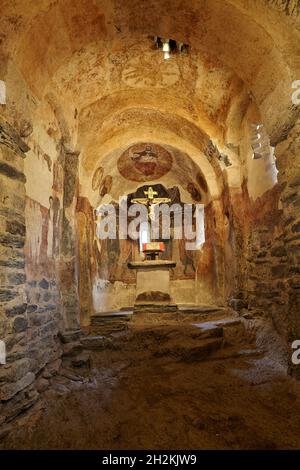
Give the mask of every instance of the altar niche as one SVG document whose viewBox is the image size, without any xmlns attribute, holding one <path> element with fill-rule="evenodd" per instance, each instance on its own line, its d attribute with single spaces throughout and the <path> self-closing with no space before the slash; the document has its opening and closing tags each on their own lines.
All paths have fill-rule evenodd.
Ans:
<svg viewBox="0 0 300 470">
<path fill-rule="evenodd" d="M 145 288 L 137 290 L 137 272 L 135 268 L 129 268 L 128 263 L 142 262 L 144 258 L 143 245 L 151 240 L 148 221 L 140 229 L 138 239 L 134 240 L 130 238 L 123 239 L 119 234 L 121 225 L 119 220 L 121 211 L 118 201 L 113 201 L 116 215 L 116 239 L 100 239 L 97 235 L 97 216 L 96 211 L 99 206 L 93 210 L 94 218 L 86 228 L 86 243 L 82 244 L 80 251 L 83 267 L 90 258 L 92 261 L 90 275 L 92 287 L 87 290 L 84 276 L 82 276 L 82 292 L 84 296 L 90 293 L 94 313 L 113 311 L 134 306 L 137 296 L 145 292 Z M 187 248 L 187 239 L 176 239 L 173 235 L 177 220 L 170 211 L 171 223 L 171 236 L 169 240 L 161 236 L 155 241 L 164 242 L 164 251 L 160 252 L 159 260 L 175 263 L 167 267 L 170 281 L 170 297 L 160 296 L 165 305 L 171 305 L 171 309 L 176 304 L 181 306 L 213 303 L 221 291 L 220 286 L 221 279 L 218 267 L 223 262 L 218 250 L 222 250 L 222 243 L 215 238 L 214 214 L 214 206 L 210 202 L 205 208 L 205 242 L 196 250 L 192 251 Z M 126 194 L 128 213 L 132 199 L 146 199 L 150 188 L 154 198 L 170 199 L 169 206 L 176 204 L 184 209 L 184 202 L 181 198 L 181 187 L 166 187 L 161 184 L 151 185 L 147 184 L 138 188 L 136 192 Z M 195 219 L 191 224 L 191 230 L 196 231 Z M 129 226 L 133 219 L 128 214 L 127 221 Z M 90 235 L 90 227 L 95 227 L 95 232 Z M 151 301 L 153 295 L 147 295 L 147 301 Z M 189 205 L 196 207 L 197 203 Z M 138 299 L 143 301 L 143 295 Z"/>
</svg>

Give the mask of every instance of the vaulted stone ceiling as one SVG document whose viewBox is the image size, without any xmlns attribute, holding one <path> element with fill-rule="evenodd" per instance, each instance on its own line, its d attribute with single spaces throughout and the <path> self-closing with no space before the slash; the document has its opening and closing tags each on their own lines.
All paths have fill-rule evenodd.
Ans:
<svg viewBox="0 0 300 470">
<path fill-rule="evenodd" d="M 148 1 L 136 0 L 92 1 L 25 1 L 1 1 L 1 78 L 6 79 L 8 90 L 8 114 L 13 108 L 16 124 L 25 117 L 32 121 L 40 119 L 42 106 L 51 105 L 62 127 L 69 130 L 63 136 L 65 143 L 81 152 L 81 170 L 83 178 L 91 176 L 100 159 L 105 157 L 112 148 L 121 148 L 138 140 L 169 144 L 187 152 L 199 165 L 216 194 L 222 189 L 218 182 L 221 159 L 209 157 L 210 139 L 217 147 L 219 152 L 228 156 L 233 168 L 237 169 L 241 164 L 238 149 L 241 140 L 240 125 L 248 109 L 252 108 L 252 116 L 265 124 L 273 142 L 277 142 L 295 118 L 296 111 L 291 104 L 291 83 L 298 78 L 297 72 L 300 68 L 300 32 L 296 22 L 299 12 L 295 2 L 253 0 L 209 1 Z M 150 35 L 157 35 L 182 41 L 191 45 L 191 54 L 175 56 L 169 61 L 164 61 L 161 53 L 154 49 Z M 30 93 L 25 94 L 20 85 L 24 79 Z M 240 183 L 237 171 L 234 178 L 236 184 Z"/>
</svg>

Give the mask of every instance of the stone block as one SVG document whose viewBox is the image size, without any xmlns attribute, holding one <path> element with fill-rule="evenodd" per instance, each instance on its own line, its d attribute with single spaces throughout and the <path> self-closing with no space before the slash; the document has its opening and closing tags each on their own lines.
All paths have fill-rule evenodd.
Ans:
<svg viewBox="0 0 300 470">
<path fill-rule="evenodd" d="M 39 395 L 37 391 L 33 387 L 33 383 L 23 390 L 15 395 L 12 399 L 4 403 L 4 407 L 1 413 L 4 418 L 4 422 L 8 423 L 22 413 L 27 410 L 35 404 L 38 399 Z"/>
<path fill-rule="evenodd" d="M 63 345 L 63 356 L 75 356 L 82 352 L 83 346 L 79 341 L 75 342 L 71 342 Z"/>
<path fill-rule="evenodd" d="M 284 277 L 286 273 L 287 265 L 285 264 L 281 264 L 283 265 L 278 265 L 274 266 L 271 268 L 271 272 L 273 277 L 276 278 Z"/>
<path fill-rule="evenodd" d="M 46 365 L 45 369 L 44 373 L 46 373 L 50 374 L 50 376 L 56 375 L 61 366 L 62 362 L 61 358 L 56 360 Z M 44 377 L 46 376 L 43 373 Z"/>
<path fill-rule="evenodd" d="M 14 285 L 21 285 L 25 283 L 26 281 L 26 276 L 24 273 L 20 273 L 16 272 L 18 273 L 9 274 L 8 277 L 8 283 Z"/>
<path fill-rule="evenodd" d="M 39 282 L 39 286 L 43 289 L 49 289 L 49 282 L 44 278 Z"/>
<path fill-rule="evenodd" d="M 6 231 L 13 235 L 18 235 L 24 237 L 26 233 L 26 229 L 25 224 L 19 222 L 15 220 L 11 221 L 7 221 L 6 224 Z"/>
<path fill-rule="evenodd" d="M 49 302 L 49 301 L 52 297 L 51 293 L 49 292 L 45 292 L 45 294 L 43 296 L 43 301 L 45 302 Z"/>
<path fill-rule="evenodd" d="M 23 248 L 25 243 L 25 238 L 17 235 L 7 234 L 1 234 L 0 237 L 0 244 L 4 245 L 5 246 L 16 248 Z"/>
<path fill-rule="evenodd" d="M 13 323 L 13 330 L 15 333 L 19 333 L 25 331 L 28 327 L 28 322 L 27 318 L 23 317 L 19 316 L 21 317 L 16 317 Z"/>
<path fill-rule="evenodd" d="M 300 222 L 297 223 L 293 225 L 291 231 L 292 229 L 292 233 L 299 233 L 300 231 Z M 300 234 L 299 237 L 300 239 Z"/>
<path fill-rule="evenodd" d="M 100 350 L 109 349 L 113 348 L 113 344 L 112 340 L 103 336 L 95 336 L 91 337 L 86 337 L 81 340 L 81 343 L 85 349 L 92 350 Z"/>
<path fill-rule="evenodd" d="M 40 393 L 44 392 L 49 387 L 50 383 L 46 378 L 40 377 L 36 382 L 35 386 L 37 391 Z"/>
<path fill-rule="evenodd" d="M 90 367 L 90 354 L 86 352 L 84 352 L 72 358 L 71 363 L 73 367 L 78 368 L 86 367 Z"/>
<path fill-rule="evenodd" d="M 274 247 L 271 251 L 271 255 L 275 257 L 283 257 L 287 256 L 287 252 L 285 247 L 284 246 L 280 246 L 278 247 Z"/>
<path fill-rule="evenodd" d="M 0 442 L 6 437 L 9 435 L 12 429 L 12 426 L 11 425 L 7 425 L 3 427 L 1 427 L 0 432 Z"/>
<path fill-rule="evenodd" d="M 15 317 L 15 316 L 24 314 L 27 310 L 27 303 L 22 303 L 6 309 L 5 312 L 8 317 Z"/>
<path fill-rule="evenodd" d="M 28 371 L 29 373 L 30 366 L 30 362 L 28 358 L 24 358 L 9 364 L 4 365 L 6 366 L 1 366 L 0 369 L 0 383 L 3 382 L 10 382 L 17 381 L 23 377 Z"/>
<path fill-rule="evenodd" d="M 8 302 L 14 299 L 18 296 L 19 296 L 19 293 L 16 291 L 4 289 L 0 289 L 0 302 Z"/>
<path fill-rule="evenodd" d="M 241 299 L 231 299 L 230 298 L 229 305 L 232 309 L 236 311 L 240 311 L 243 309 L 247 309 L 248 305 L 247 302 Z"/>
<path fill-rule="evenodd" d="M 11 268 L 20 269 L 24 269 L 25 265 L 25 262 L 26 261 L 13 258 L 15 259 L 9 259 L 5 258 L 7 259 L 1 259 L 0 262 L 0 266 Z"/>
<path fill-rule="evenodd" d="M 38 308 L 39 307 L 35 304 L 31 304 L 27 306 L 27 313 L 31 313 L 36 312 L 36 311 Z"/>
<path fill-rule="evenodd" d="M 50 333 L 53 337 L 54 336 L 58 333 L 58 329 L 56 321 L 49 321 L 49 322 L 41 326 L 39 330 L 40 332 L 41 337 L 46 336 L 48 336 Z"/>
<path fill-rule="evenodd" d="M 77 330 L 77 329 L 73 331 L 69 331 L 62 333 L 59 334 L 59 337 L 63 344 L 64 343 L 73 342 L 79 340 L 82 334 L 81 330 Z"/>
<path fill-rule="evenodd" d="M 13 383 L 8 383 L 4 385 L 0 388 L 0 401 L 7 401 L 14 397 L 17 393 L 21 391 L 31 384 L 32 384 L 35 379 L 35 375 L 31 372 L 28 372 L 26 375 L 17 381 Z"/>
</svg>

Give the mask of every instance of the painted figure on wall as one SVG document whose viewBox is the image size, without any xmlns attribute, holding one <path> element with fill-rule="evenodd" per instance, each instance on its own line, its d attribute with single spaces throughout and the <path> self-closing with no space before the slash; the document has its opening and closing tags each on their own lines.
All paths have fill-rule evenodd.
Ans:
<svg viewBox="0 0 300 470">
<path fill-rule="evenodd" d="M 181 266 L 183 269 L 182 273 L 184 277 L 186 276 L 189 278 L 194 278 L 195 276 L 196 271 L 195 262 L 196 251 L 190 251 L 186 250 L 186 244 L 187 240 L 185 238 L 178 240 L 179 256 Z"/>
<path fill-rule="evenodd" d="M 58 247 L 59 233 L 59 224 L 60 206 L 60 202 L 58 196 L 50 196 L 49 199 L 48 220 L 47 235 L 47 256 L 50 258 L 58 255 L 59 245 Z"/>
<path fill-rule="evenodd" d="M 199 186 L 205 194 L 206 193 L 208 192 L 208 188 L 207 183 L 204 176 L 199 172 L 198 172 L 196 176 L 196 180 Z"/>
<path fill-rule="evenodd" d="M 53 254 L 53 249 L 54 229 L 54 225 L 53 221 L 54 221 L 53 201 L 53 197 L 51 195 L 49 198 L 48 223 L 48 227 L 47 240 L 47 256 L 52 258 Z"/>
<path fill-rule="evenodd" d="M 201 193 L 194 183 L 193 182 L 189 182 L 187 186 L 187 189 L 191 196 L 194 202 L 200 202 L 202 198 L 201 197 Z"/>
<path fill-rule="evenodd" d="M 93 176 L 92 181 L 92 188 L 93 190 L 97 190 L 100 186 L 102 181 L 104 172 L 104 168 L 100 166 L 100 167 L 97 168 Z"/>
<path fill-rule="evenodd" d="M 135 273 L 131 270 L 128 269 L 128 262 L 133 261 L 133 253 L 134 241 L 133 241 L 129 239 L 124 239 L 126 240 L 120 240 L 120 253 L 119 264 L 120 268 L 119 277 L 121 281 L 126 282 L 135 282 Z"/>
<path fill-rule="evenodd" d="M 147 145 L 144 150 L 132 154 L 131 159 L 133 160 L 135 168 L 142 172 L 145 176 L 148 176 L 153 175 L 156 169 L 158 162 L 158 154 L 154 153 L 151 146 Z"/>
<path fill-rule="evenodd" d="M 136 144 L 128 148 L 121 156 L 118 161 L 118 170 L 123 177 L 131 181 L 144 182 L 160 178 L 171 170 L 173 159 L 171 153 L 163 147 L 156 144 L 140 143 L 142 144 Z"/>
<path fill-rule="evenodd" d="M 100 197 L 103 197 L 110 192 L 112 187 L 113 179 L 111 175 L 107 175 L 104 179 L 99 190 L 99 193 Z"/>
<path fill-rule="evenodd" d="M 58 160 L 54 162 L 53 167 L 53 185 L 52 187 L 55 192 L 60 193 L 62 194 L 63 192 L 64 172 L 64 170 L 62 165 Z"/>
</svg>

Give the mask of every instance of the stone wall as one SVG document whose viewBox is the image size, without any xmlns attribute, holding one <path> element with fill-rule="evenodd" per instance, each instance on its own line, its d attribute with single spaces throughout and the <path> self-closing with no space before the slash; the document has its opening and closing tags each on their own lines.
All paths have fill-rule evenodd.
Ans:
<svg viewBox="0 0 300 470">
<path fill-rule="evenodd" d="M 61 350 L 58 338 L 58 332 L 63 330 L 61 314 L 59 287 L 57 281 L 56 269 L 58 253 L 54 256 L 53 247 L 59 241 L 58 237 L 53 239 L 53 228 L 51 222 L 51 210 L 34 201 L 26 196 L 25 215 L 27 232 L 25 246 L 25 266 L 27 282 L 26 287 L 27 309 L 28 323 L 29 331 L 28 336 L 29 346 L 28 354 L 31 360 L 32 366 L 32 370 L 37 374 L 48 363 L 57 359 L 61 355 Z"/>
<path fill-rule="evenodd" d="M 0 366 L 0 425 L 8 422 L 15 416 L 35 403 L 39 395 L 39 377 L 44 374 L 51 375 L 59 366 L 62 353 L 61 337 L 66 342 L 68 333 L 72 333 L 79 328 L 79 311 L 77 291 L 76 256 L 76 226 L 75 221 L 77 166 L 73 164 L 73 155 L 63 149 L 54 165 L 52 194 L 49 198 L 49 208 L 26 195 L 24 163 L 29 147 L 3 118 L 0 122 L 0 339 L 5 342 L 7 354 L 6 364 Z"/>
<path fill-rule="evenodd" d="M 233 248 L 237 260 L 235 277 L 229 303 L 238 312 L 251 321 L 261 319 L 268 321 L 284 345 L 283 360 L 288 366 L 292 374 L 299 376 L 299 367 L 291 365 L 292 345 L 293 340 L 300 339 L 300 270 L 299 266 L 300 258 L 300 198 L 299 194 L 300 180 L 300 127 L 299 122 L 275 149 L 278 171 L 278 183 L 255 200 L 249 198 L 246 180 L 241 191 L 231 191 L 229 205 L 236 238 Z M 263 325 L 260 321 L 256 325 Z"/>
<path fill-rule="evenodd" d="M 241 192 L 235 192 L 231 194 L 231 211 L 235 234 L 233 247 L 234 255 L 236 260 L 234 280 L 232 287 L 231 294 L 228 299 L 231 307 L 247 319 L 259 319 L 270 321 L 275 331 L 283 338 L 285 337 L 285 305 L 287 301 L 286 292 L 284 287 L 287 262 L 283 228 L 283 212 L 281 207 L 280 198 L 283 186 L 278 184 L 255 200 L 250 199 L 247 188 L 247 182 L 245 181 Z"/>
<path fill-rule="evenodd" d="M 291 345 L 293 341 L 300 339 L 300 121 L 298 121 L 286 139 L 277 146 L 277 154 L 280 180 L 281 180 L 284 188 L 281 195 L 281 199 L 283 214 L 283 234 L 284 246 L 279 254 L 281 255 L 281 268 L 284 279 L 282 286 L 284 292 L 286 304 L 284 313 L 285 333 L 290 353 L 289 358 L 291 355 Z M 300 378 L 300 371 L 299 367 L 289 363 L 290 372 Z"/>
<path fill-rule="evenodd" d="M 78 289 L 78 255 L 77 228 L 76 211 L 78 191 L 78 161 L 79 153 L 71 151 L 62 146 L 62 157 L 64 173 L 64 185 L 61 232 L 59 271 L 59 278 L 62 307 L 62 313 L 65 331 L 71 332 L 80 328 L 80 315 Z"/>
<path fill-rule="evenodd" d="M 0 366 L 0 424 L 2 424 L 33 404 L 36 400 L 38 395 L 34 387 L 35 374 L 29 352 L 29 344 L 30 334 L 27 308 L 26 283 L 24 248 L 26 231 L 25 222 L 25 185 L 24 164 L 25 152 L 29 149 L 16 134 L 11 127 L 1 119 L 0 124 L 0 229 L 0 277 L 1 281 L 0 294 L 0 336 L 6 345 L 7 356 L 5 365 Z"/>
</svg>

